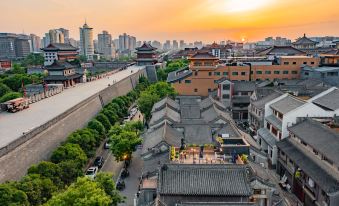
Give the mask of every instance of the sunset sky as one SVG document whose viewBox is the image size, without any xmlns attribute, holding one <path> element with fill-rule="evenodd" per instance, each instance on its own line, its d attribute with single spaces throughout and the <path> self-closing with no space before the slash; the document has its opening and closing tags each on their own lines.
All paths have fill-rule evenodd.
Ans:
<svg viewBox="0 0 339 206">
<path fill-rule="evenodd" d="M 95 35 L 103 30 L 109 31 L 115 37 L 124 32 L 136 36 L 138 40 L 150 40 L 183 39 L 187 41 L 202 40 L 206 42 L 218 41 L 230 39 L 240 41 L 243 37 L 250 41 L 257 41 L 269 36 L 281 36 L 294 39 L 305 33 L 309 36 L 323 36 L 328 35 L 339 36 L 339 0 L 1 0 L 0 25 L 0 32 L 27 33 L 34 33 L 41 36 L 50 29 L 63 27 L 69 29 L 73 38 L 79 39 L 79 27 L 83 25 L 85 18 L 90 26 L 94 28 Z"/>
</svg>

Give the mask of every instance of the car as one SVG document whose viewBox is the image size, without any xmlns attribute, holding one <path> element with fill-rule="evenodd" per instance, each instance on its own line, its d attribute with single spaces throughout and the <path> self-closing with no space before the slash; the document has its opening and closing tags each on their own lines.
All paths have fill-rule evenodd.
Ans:
<svg viewBox="0 0 339 206">
<path fill-rule="evenodd" d="M 104 145 L 104 149 L 110 149 L 110 145 L 108 141 L 106 141 Z"/>
<path fill-rule="evenodd" d="M 85 176 L 91 179 L 92 180 L 94 180 L 98 171 L 98 167 L 90 167 L 86 172 Z"/>
<path fill-rule="evenodd" d="M 99 167 L 97 168 L 102 168 L 102 167 L 104 163 L 104 158 L 102 156 L 98 156 L 98 158 L 97 156 L 94 162 L 94 166 Z"/>
</svg>

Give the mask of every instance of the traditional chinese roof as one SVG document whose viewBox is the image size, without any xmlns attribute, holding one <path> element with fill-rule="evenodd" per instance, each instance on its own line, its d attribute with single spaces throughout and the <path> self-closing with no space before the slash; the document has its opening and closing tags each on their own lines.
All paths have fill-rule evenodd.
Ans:
<svg viewBox="0 0 339 206">
<path fill-rule="evenodd" d="M 326 163 L 324 163 L 321 159 L 316 157 L 312 152 L 303 148 L 297 143 L 289 138 L 285 138 L 277 143 L 277 147 L 282 151 L 304 172 L 323 190 L 328 194 L 335 193 L 339 191 L 339 178 L 336 172 L 329 168 Z M 324 137 L 323 135 L 319 136 L 316 136 L 320 139 Z M 337 152 L 336 156 L 338 156 L 338 149 L 333 152 Z"/>
<path fill-rule="evenodd" d="M 138 51 L 153 51 L 158 49 L 156 48 L 152 46 L 150 46 L 152 45 L 146 42 L 144 42 L 142 46 L 135 49 Z"/>
<path fill-rule="evenodd" d="M 306 34 L 304 34 L 304 36 L 298 39 L 297 40 L 297 41 L 292 44 L 295 45 L 303 45 L 314 44 L 314 46 L 317 42 L 310 39 L 306 37 Z"/>
<path fill-rule="evenodd" d="M 196 196 L 215 196 L 230 197 L 239 196 L 248 197 L 252 194 L 249 183 L 246 171 L 246 167 L 241 165 L 213 165 L 193 164 L 195 165 L 187 164 L 169 164 L 161 166 L 158 188 L 160 195 L 173 195 Z"/>
<path fill-rule="evenodd" d="M 206 51 L 199 51 L 187 59 L 206 59 L 217 60 L 219 59 L 210 53 Z"/>
<path fill-rule="evenodd" d="M 79 49 L 75 47 L 70 44 L 64 43 L 52 43 L 50 44 L 46 47 L 41 50 L 46 51 L 76 51 Z"/>
<path fill-rule="evenodd" d="M 79 74 L 75 74 L 66 76 L 60 75 L 56 75 L 48 76 L 43 79 L 46 81 L 59 81 L 68 80 L 80 78 L 83 75 Z"/>
<path fill-rule="evenodd" d="M 305 104 L 306 102 L 303 101 L 291 96 L 292 95 L 289 95 L 284 98 L 270 105 L 273 109 L 283 114 L 285 114 Z"/>
<path fill-rule="evenodd" d="M 302 55 L 306 55 L 306 53 L 291 46 L 273 46 L 258 52 L 257 55 L 282 55 L 289 56 Z"/>
<path fill-rule="evenodd" d="M 327 110 L 335 111 L 339 109 L 339 89 L 334 89 L 334 90 L 325 95 L 314 100 L 311 102 Z"/>
<path fill-rule="evenodd" d="M 52 65 L 46 66 L 46 69 L 49 70 L 62 70 L 75 68 L 75 66 L 67 62 L 55 61 L 54 61 Z"/>
<path fill-rule="evenodd" d="M 339 49 L 332 49 L 334 50 L 327 51 L 322 54 L 333 55 L 339 55 Z"/>
</svg>

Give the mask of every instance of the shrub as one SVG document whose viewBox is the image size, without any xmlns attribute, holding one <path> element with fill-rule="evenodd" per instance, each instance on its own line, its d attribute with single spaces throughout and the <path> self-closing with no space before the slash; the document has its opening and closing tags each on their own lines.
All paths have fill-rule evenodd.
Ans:
<svg viewBox="0 0 339 206">
<path fill-rule="evenodd" d="M 67 143 L 59 147 L 52 153 L 51 160 L 54 163 L 59 163 L 63 161 L 72 160 L 76 161 L 79 165 L 79 166 L 83 166 L 85 165 L 87 161 L 87 157 L 85 152 L 82 150 L 80 146 L 76 144 Z"/>
<path fill-rule="evenodd" d="M 0 98 L 0 103 L 1 103 L 14 99 L 21 97 L 22 97 L 22 94 L 18 92 L 10 92 L 8 93 L 7 93 L 3 96 Z"/>
</svg>

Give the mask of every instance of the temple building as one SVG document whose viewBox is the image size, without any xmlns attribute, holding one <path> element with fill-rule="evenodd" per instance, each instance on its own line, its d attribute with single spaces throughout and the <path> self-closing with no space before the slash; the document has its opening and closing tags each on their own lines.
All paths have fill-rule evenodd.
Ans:
<svg viewBox="0 0 339 206">
<path fill-rule="evenodd" d="M 78 48 L 74 47 L 70 44 L 60 43 L 51 43 L 46 47 L 42 49 L 44 53 L 45 62 L 44 63 L 45 66 L 51 65 L 53 64 L 55 60 L 62 61 L 73 61 L 73 60 L 78 58 Z"/>
<path fill-rule="evenodd" d="M 141 47 L 136 48 L 137 52 L 137 65 L 140 66 L 151 65 L 155 65 L 157 62 L 157 58 L 156 51 L 158 49 L 145 42 L 144 43 Z"/>
<path fill-rule="evenodd" d="M 67 62 L 55 61 L 54 63 L 48 66 L 46 66 L 46 68 L 48 72 L 48 76 L 44 78 L 45 83 L 50 84 L 63 84 L 65 88 L 73 86 L 75 86 L 75 84 L 80 82 L 82 78 L 82 74 L 77 74 L 75 71 L 76 66 L 73 65 Z"/>
<path fill-rule="evenodd" d="M 297 49 L 301 50 L 307 53 L 308 54 L 316 53 L 316 45 L 318 42 L 312 40 L 306 37 L 306 34 L 304 34 L 304 36 L 298 39 L 297 40 L 296 42 L 292 43 L 293 47 Z"/>
</svg>

